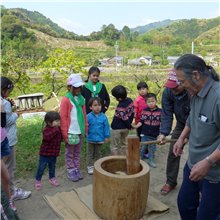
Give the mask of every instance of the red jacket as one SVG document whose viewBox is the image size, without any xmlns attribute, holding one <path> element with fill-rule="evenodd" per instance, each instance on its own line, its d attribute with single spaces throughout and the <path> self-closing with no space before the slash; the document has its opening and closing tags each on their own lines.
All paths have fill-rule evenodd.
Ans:
<svg viewBox="0 0 220 220">
<path fill-rule="evenodd" d="M 67 140 L 68 138 L 68 132 L 70 125 L 71 119 L 70 114 L 72 109 L 72 105 L 70 101 L 67 97 L 63 97 L 62 101 L 61 102 L 60 110 L 61 124 L 61 130 L 63 137 L 64 140 Z M 85 134 L 87 134 L 88 128 L 88 126 L 86 114 L 86 111 L 85 104 L 82 108 L 84 116 L 85 124 Z"/>
<path fill-rule="evenodd" d="M 61 142 L 62 140 L 62 136 L 61 131 L 59 127 L 56 127 L 46 126 L 43 131 L 43 138 L 42 143 L 40 149 L 39 155 L 48 156 L 59 156 Z"/>
<path fill-rule="evenodd" d="M 145 98 L 139 95 L 134 101 L 134 105 L 135 119 L 135 124 L 137 124 L 140 120 L 141 115 L 143 108 L 144 110 L 147 106 Z"/>
</svg>

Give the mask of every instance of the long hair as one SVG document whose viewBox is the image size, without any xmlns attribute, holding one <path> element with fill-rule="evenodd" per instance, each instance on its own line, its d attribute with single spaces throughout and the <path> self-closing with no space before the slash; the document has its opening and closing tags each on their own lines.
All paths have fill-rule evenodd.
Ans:
<svg viewBox="0 0 220 220">
<path fill-rule="evenodd" d="M 177 59 L 177 60 L 174 65 L 174 68 L 177 70 L 182 70 L 187 78 L 191 80 L 192 80 L 192 77 L 193 71 L 198 71 L 201 75 L 201 76 L 206 78 L 209 77 L 216 81 L 219 81 L 219 76 L 216 72 L 214 68 L 212 66 L 206 65 L 205 61 L 201 58 L 195 55 L 191 54 L 186 54 Z"/>
</svg>

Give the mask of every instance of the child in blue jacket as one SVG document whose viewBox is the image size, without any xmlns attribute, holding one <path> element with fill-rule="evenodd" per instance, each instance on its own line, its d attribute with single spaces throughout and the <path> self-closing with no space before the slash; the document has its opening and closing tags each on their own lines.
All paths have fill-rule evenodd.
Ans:
<svg viewBox="0 0 220 220">
<path fill-rule="evenodd" d="M 93 174 L 94 165 L 93 167 L 93 165 L 96 160 L 100 158 L 100 150 L 103 143 L 108 143 L 108 140 L 110 136 L 110 129 L 107 117 L 106 116 L 101 110 L 102 109 L 101 100 L 99 97 L 93 97 L 89 100 L 88 105 L 91 110 L 91 111 L 87 116 L 88 123 L 87 150 L 87 166 L 88 174 Z"/>
</svg>

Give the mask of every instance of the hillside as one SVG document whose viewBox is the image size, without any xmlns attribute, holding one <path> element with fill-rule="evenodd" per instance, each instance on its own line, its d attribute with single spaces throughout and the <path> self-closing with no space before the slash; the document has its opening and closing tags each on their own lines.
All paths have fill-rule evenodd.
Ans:
<svg viewBox="0 0 220 220">
<path fill-rule="evenodd" d="M 69 49 L 78 47 L 93 48 L 106 49 L 107 47 L 104 43 L 103 41 L 80 41 L 68 39 L 62 38 L 57 38 L 49 35 L 37 30 L 31 29 L 27 29 L 30 31 L 34 32 L 36 37 L 40 43 L 51 48 L 57 48 L 59 47 L 65 49 Z"/>
<path fill-rule="evenodd" d="M 199 36 L 200 35 L 209 30 L 219 26 L 220 24 L 220 17 L 216 17 L 218 18 L 208 19 L 191 19 L 189 20 L 185 19 L 177 21 L 166 27 L 157 29 L 157 31 L 161 33 L 162 34 L 171 34 L 177 38 L 182 38 L 186 39 L 193 40 Z"/>
<path fill-rule="evenodd" d="M 77 37 L 76 33 L 70 32 L 62 28 L 55 23 L 50 20 L 50 19 L 46 17 L 42 14 L 36 11 L 30 11 L 25 9 L 19 8 L 13 8 L 11 9 L 5 9 L 5 13 L 9 13 L 7 14 L 10 15 L 14 16 L 19 19 L 20 23 L 24 25 L 25 27 L 35 29 L 48 34 L 55 37 L 67 38 L 71 38 L 73 39 Z"/>
<path fill-rule="evenodd" d="M 177 20 L 173 20 L 167 19 L 162 21 L 156 22 L 154 22 L 143 26 L 139 26 L 134 28 L 131 28 L 131 32 L 135 32 L 135 31 L 139 33 L 140 34 L 142 34 L 154 29 L 159 28 L 165 27 L 171 24 Z"/>
</svg>

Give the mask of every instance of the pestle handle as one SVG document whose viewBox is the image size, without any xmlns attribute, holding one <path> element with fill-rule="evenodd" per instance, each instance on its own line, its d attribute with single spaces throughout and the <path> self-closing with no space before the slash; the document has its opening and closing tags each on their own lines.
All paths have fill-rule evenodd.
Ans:
<svg viewBox="0 0 220 220">
<path fill-rule="evenodd" d="M 158 144 L 161 142 L 158 140 L 154 140 L 152 141 L 148 141 L 140 142 L 140 144 L 149 144 L 147 145 L 152 144 Z M 177 139 L 167 139 L 166 138 L 165 143 L 172 143 L 177 141 Z"/>
</svg>

